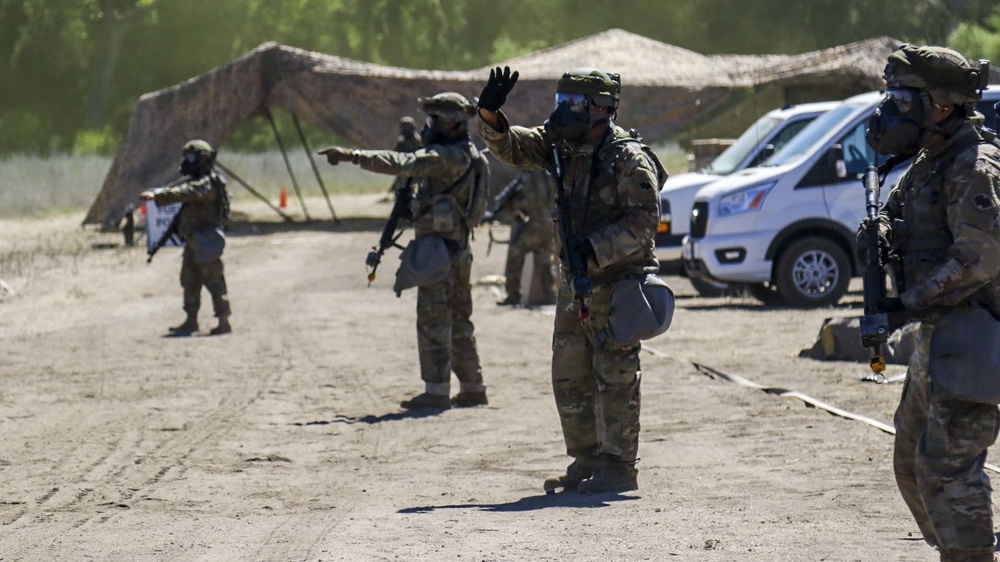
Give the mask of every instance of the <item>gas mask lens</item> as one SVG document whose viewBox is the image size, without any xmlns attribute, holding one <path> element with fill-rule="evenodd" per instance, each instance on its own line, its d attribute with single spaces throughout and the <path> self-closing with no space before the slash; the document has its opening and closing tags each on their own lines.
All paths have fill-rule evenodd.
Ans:
<svg viewBox="0 0 1000 562">
<path fill-rule="evenodd" d="M 555 104 L 557 108 L 563 104 L 567 104 L 571 111 L 576 112 L 585 112 L 588 108 L 588 101 L 586 95 L 575 93 L 555 93 Z"/>
<path fill-rule="evenodd" d="M 919 95 L 917 90 L 909 88 L 891 88 L 886 91 L 886 99 L 891 99 L 898 109 L 901 114 L 905 114 L 909 113 L 919 105 Z"/>
<path fill-rule="evenodd" d="M 183 154 L 183 160 L 190 164 L 195 164 L 198 159 L 198 154 L 195 152 L 187 152 Z"/>
</svg>

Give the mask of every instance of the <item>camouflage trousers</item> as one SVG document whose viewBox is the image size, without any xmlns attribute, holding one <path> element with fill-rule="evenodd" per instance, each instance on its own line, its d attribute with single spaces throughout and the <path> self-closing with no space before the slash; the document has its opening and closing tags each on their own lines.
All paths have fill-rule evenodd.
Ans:
<svg viewBox="0 0 1000 562">
<path fill-rule="evenodd" d="M 992 551 L 994 543 L 990 479 L 983 471 L 988 449 L 997 439 L 1000 417 L 997 406 L 956 400 L 934 393 L 928 375 L 930 340 L 935 326 L 930 322 L 923 322 L 918 330 L 900 403 L 893 418 L 896 431 L 893 463 L 898 488 L 912 513 L 926 542 L 943 550 Z"/>
<path fill-rule="evenodd" d="M 568 455 L 593 467 L 605 457 L 617 462 L 632 463 L 637 462 L 641 394 L 640 389 L 641 376 L 639 360 L 640 342 L 622 343 L 609 340 L 596 344 L 594 334 L 608 327 L 612 283 L 595 287 L 589 303 L 590 319 L 586 327 L 580 321 L 578 303 L 574 300 L 569 282 L 560 282 L 552 346 L 552 380 L 554 396 Z"/>
<path fill-rule="evenodd" d="M 428 383 L 449 383 L 451 371 L 464 383 L 482 383 L 482 376 L 472 321 L 471 274 L 472 256 L 468 248 L 450 251 L 451 269 L 448 278 L 432 285 L 419 287 L 417 299 L 417 333 L 421 378 Z"/>
<path fill-rule="evenodd" d="M 227 317 L 231 314 L 224 273 L 224 267 L 221 259 L 214 260 L 203 263 L 196 263 L 194 249 L 186 245 L 183 250 L 182 265 L 180 273 L 180 283 L 183 289 L 183 308 L 189 315 L 196 315 L 200 309 L 201 299 L 201 290 L 203 285 L 211 295 L 215 317 Z"/>
<path fill-rule="evenodd" d="M 512 228 L 505 269 L 505 287 L 507 295 L 521 296 L 522 271 L 527 254 L 532 252 L 535 271 L 539 272 L 542 291 L 542 299 L 548 302 L 554 301 L 555 291 L 555 282 L 553 272 L 554 232 L 551 223 L 544 225 L 535 225 L 534 221 L 530 223 L 518 223 Z"/>
</svg>

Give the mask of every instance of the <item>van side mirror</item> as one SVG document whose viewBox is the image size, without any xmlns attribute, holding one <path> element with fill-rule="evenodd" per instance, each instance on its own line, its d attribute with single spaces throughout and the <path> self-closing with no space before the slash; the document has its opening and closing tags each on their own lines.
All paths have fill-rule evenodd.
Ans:
<svg viewBox="0 0 1000 562">
<path fill-rule="evenodd" d="M 847 178 L 847 169 L 844 157 L 842 145 L 838 143 L 831 146 L 827 153 L 827 159 L 836 178 L 841 179 Z"/>
<path fill-rule="evenodd" d="M 775 154 L 775 146 L 772 144 L 766 144 L 761 150 L 758 158 L 761 162 L 765 161 Z"/>
<path fill-rule="evenodd" d="M 818 158 L 812 167 L 799 182 L 796 188 L 802 188 L 826 185 L 837 183 L 847 177 L 847 171 L 841 144 L 834 144 L 828 148 L 827 152 Z"/>
</svg>

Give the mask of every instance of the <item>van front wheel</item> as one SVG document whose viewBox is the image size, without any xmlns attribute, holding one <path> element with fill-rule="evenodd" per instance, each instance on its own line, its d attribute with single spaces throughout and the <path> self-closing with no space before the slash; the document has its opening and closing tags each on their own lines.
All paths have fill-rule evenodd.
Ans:
<svg viewBox="0 0 1000 562">
<path fill-rule="evenodd" d="M 841 247 L 827 238 L 817 237 L 806 237 L 792 244 L 782 252 L 778 260 L 775 275 L 775 283 L 778 293 L 788 304 L 800 308 L 824 307 L 834 304 L 846 293 L 850 277 L 850 267 L 848 255 Z"/>
</svg>

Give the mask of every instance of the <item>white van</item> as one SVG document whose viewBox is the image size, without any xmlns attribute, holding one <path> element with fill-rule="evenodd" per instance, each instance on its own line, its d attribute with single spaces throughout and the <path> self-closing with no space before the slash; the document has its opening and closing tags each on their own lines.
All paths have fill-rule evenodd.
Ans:
<svg viewBox="0 0 1000 562">
<path fill-rule="evenodd" d="M 839 105 L 839 101 L 792 105 L 770 111 L 760 118 L 750 127 L 729 147 L 713 160 L 709 166 L 695 172 L 685 173 L 669 177 L 661 189 L 661 222 L 656 238 L 656 255 L 662 261 L 678 260 L 681 256 L 681 248 L 684 236 L 688 234 L 689 218 L 695 196 L 700 188 L 720 178 L 749 167 L 757 166 L 782 148 L 805 127 L 820 115 Z"/>
<path fill-rule="evenodd" d="M 692 208 L 690 232 L 683 245 L 683 262 L 689 276 L 711 281 L 746 284 L 747 291 L 764 302 L 783 302 L 796 307 L 816 307 L 834 304 L 845 294 L 851 276 L 861 272 L 854 253 L 856 230 L 865 213 L 863 186 L 860 179 L 868 165 L 884 163 L 884 157 L 877 156 L 864 140 L 867 120 L 884 95 L 875 91 L 849 98 L 814 121 L 762 166 L 748 169 L 717 181 L 699 191 Z M 908 166 L 908 162 L 897 166 L 889 175 L 882 190 L 883 199 Z M 977 106 L 981 112 L 1000 98 L 1000 87 L 994 87 Z"/>
</svg>

